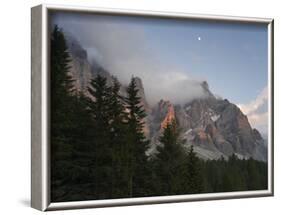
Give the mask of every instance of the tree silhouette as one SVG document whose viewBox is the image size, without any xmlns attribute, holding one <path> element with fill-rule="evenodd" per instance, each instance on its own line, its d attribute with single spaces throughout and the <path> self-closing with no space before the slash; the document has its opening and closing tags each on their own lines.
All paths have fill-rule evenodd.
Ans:
<svg viewBox="0 0 281 215">
<path fill-rule="evenodd" d="M 203 190 L 203 177 L 201 164 L 199 159 L 196 155 L 194 151 L 193 147 L 192 145 L 188 151 L 187 158 L 187 173 L 186 177 L 187 187 L 188 188 L 187 193 L 201 193 Z"/>
<path fill-rule="evenodd" d="M 128 182 L 129 196 L 142 196 L 146 194 L 147 190 L 147 184 L 149 183 L 145 178 L 148 174 L 147 162 L 147 158 L 146 151 L 147 151 L 149 142 L 146 140 L 144 132 L 144 119 L 146 116 L 145 110 L 141 104 L 141 98 L 138 94 L 139 90 L 136 85 L 136 79 L 133 77 L 127 89 L 127 96 L 125 100 L 127 104 L 126 107 L 128 111 L 128 122 L 127 120 L 128 130 L 127 136 L 128 146 L 127 144 L 129 160 L 128 165 Z"/>
<path fill-rule="evenodd" d="M 164 128 L 162 136 L 160 136 L 159 141 L 163 144 L 156 147 L 158 152 L 154 160 L 155 164 L 154 166 L 154 170 L 157 176 L 156 182 L 159 184 L 154 186 L 154 190 L 156 187 L 156 193 L 159 195 L 163 195 L 184 194 L 186 190 L 186 182 L 185 178 L 186 172 L 186 155 L 182 146 L 179 139 L 179 132 L 176 125 L 175 119 Z"/>
</svg>

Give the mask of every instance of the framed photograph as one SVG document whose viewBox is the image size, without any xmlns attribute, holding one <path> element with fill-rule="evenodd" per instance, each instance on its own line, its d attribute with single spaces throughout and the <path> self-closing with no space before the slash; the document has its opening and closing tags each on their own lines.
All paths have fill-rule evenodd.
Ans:
<svg viewBox="0 0 281 215">
<path fill-rule="evenodd" d="M 31 201 L 32 207 L 43 211 L 51 210 L 164 203 L 236 198 L 273 196 L 273 19 L 158 12 L 77 7 L 69 6 L 41 5 L 32 8 L 32 57 L 32 184 Z"/>
</svg>

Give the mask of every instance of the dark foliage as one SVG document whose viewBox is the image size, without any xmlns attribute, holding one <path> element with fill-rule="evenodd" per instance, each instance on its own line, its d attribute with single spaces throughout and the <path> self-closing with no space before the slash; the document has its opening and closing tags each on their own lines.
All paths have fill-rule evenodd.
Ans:
<svg viewBox="0 0 281 215">
<path fill-rule="evenodd" d="M 128 142 L 129 164 L 129 178 L 128 176 L 129 195 L 130 197 L 137 196 L 144 196 L 149 191 L 148 180 L 149 171 L 148 166 L 148 159 L 146 155 L 146 150 L 147 152 L 149 142 L 146 140 L 145 135 L 143 130 L 144 126 L 144 119 L 146 114 L 142 105 L 141 104 L 141 99 L 138 95 L 138 90 L 136 84 L 136 79 L 132 78 L 130 83 L 127 89 L 127 96 L 125 100 L 126 102 L 126 107 L 129 113 L 128 117 L 127 126 L 127 133 L 126 138 Z"/>
<path fill-rule="evenodd" d="M 204 181 L 205 180 L 204 186 L 205 184 L 204 192 L 228 192 L 233 191 L 256 190 L 260 190 L 267 189 L 267 183 L 268 185 L 267 176 L 267 163 L 262 162 L 254 160 L 251 158 L 247 160 L 243 159 L 243 160 L 237 158 L 237 156 L 233 155 L 227 160 L 223 158 L 218 160 L 214 160 L 202 162 Z"/>
</svg>

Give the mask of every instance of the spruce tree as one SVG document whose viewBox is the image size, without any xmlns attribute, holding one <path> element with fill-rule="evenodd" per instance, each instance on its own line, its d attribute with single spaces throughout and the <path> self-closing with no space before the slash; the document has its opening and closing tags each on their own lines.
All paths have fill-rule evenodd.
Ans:
<svg viewBox="0 0 281 215">
<path fill-rule="evenodd" d="M 127 124 L 128 128 L 127 139 L 127 145 L 128 161 L 127 165 L 128 181 L 128 186 L 129 196 L 143 196 L 148 195 L 148 182 L 146 177 L 149 175 L 148 170 L 147 159 L 146 150 L 147 152 L 149 142 L 146 140 L 144 132 L 144 119 L 146 115 L 145 111 L 141 103 L 141 98 L 138 94 L 138 90 L 136 84 L 136 79 L 133 77 L 127 89 L 127 96 L 125 100 L 127 104 L 126 107 L 128 111 L 128 119 Z"/>
<path fill-rule="evenodd" d="M 68 50 L 66 39 L 62 30 L 55 26 L 51 35 L 51 99 L 51 197 L 52 201 L 65 201 L 85 199 L 90 199 L 92 195 L 91 187 L 93 182 L 91 160 L 91 155 L 94 148 L 92 147 L 93 135 L 92 123 L 90 115 L 87 109 L 86 97 L 80 92 L 74 89 L 73 84 L 73 80 L 69 72 L 70 67 L 69 64 L 71 60 Z"/>
<path fill-rule="evenodd" d="M 200 160 L 196 155 L 194 151 L 193 147 L 192 145 L 188 151 L 187 158 L 187 169 L 186 173 L 187 173 L 186 177 L 187 189 L 187 193 L 201 193 L 203 190 L 203 181 L 202 166 Z"/>
<path fill-rule="evenodd" d="M 90 97 L 88 105 L 90 114 L 93 121 L 93 125 L 94 133 L 93 143 L 95 150 L 93 157 L 95 180 L 95 194 L 96 198 L 100 199 L 107 198 L 111 195 L 111 189 L 110 182 L 111 184 L 112 166 L 112 158 L 111 160 L 112 151 L 110 143 L 110 115 L 109 111 L 110 103 L 110 87 L 107 86 L 107 79 L 98 74 L 95 78 L 91 80 L 88 90 Z"/>
<path fill-rule="evenodd" d="M 128 161 L 126 136 L 127 132 L 127 124 L 126 124 L 128 117 L 125 111 L 125 103 L 124 99 L 120 94 L 120 84 L 116 78 L 112 76 L 113 82 L 110 88 L 109 106 L 110 122 L 110 146 L 112 150 L 111 159 L 112 165 L 111 163 L 112 168 L 111 185 L 111 197 L 113 198 L 128 197 L 128 188 L 126 185 L 126 180 L 127 170 L 126 165 Z"/>
<path fill-rule="evenodd" d="M 90 113 L 87 108 L 88 102 L 88 98 L 82 93 L 80 92 L 76 94 L 73 106 L 72 105 L 73 112 L 73 116 L 72 121 L 73 127 L 71 131 L 72 135 L 72 139 L 71 144 L 73 149 L 72 153 L 71 164 L 73 171 L 71 178 L 72 183 L 69 187 L 67 198 L 68 201 L 73 200 L 79 200 L 81 199 L 86 200 L 95 199 L 94 193 L 95 189 L 95 175 L 94 170 L 93 156 L 96 150 L 93 143 L 95 137 L 94 133 L 93 121 Z"/>
<path fill-rule="evenodd" d="M 68 51 L 67 44 L 62 30 L 55 26 L 51 36 L 51 71 L 51 120 L 52 136 L 54 137 L 61 134 L 62 130 L 68 126 L 71 126 L 69 120 L 69 105 L 72 101 L 72 97 L 71 94 L 73 90 L 73 81 L 69 73 L 69 68 L 70 57 Z"/>
<path fill-rule="evenodd" d="M 70 163 L 73 151 L 73 145 L 71 145 L 73 138 L 72 133 L 73 125 L 72 121 L 73 115 L 72 109 L 73 101 L 73 87 L 72 83 L 73 81 L 69 73 L 69 66 L 70 58 L 66 41 L 62 30 L 55 26 L 51 35 L 51 54 L 50 52 L 51 83 L 51 137 L 51 197 L 53 201 L 58 201 L 62 200 L 67 192 L 67 187 L 64 186 L 68 184 L 70 176 L 73 174 Z"/>
<path fill-rule="evenodd" d="M 180 142 L 179 137 L 179 133 L 176 125 L 176 121 L 174 120 L 166 126 L 163 131 L 162 135 L 159 139 L 161 145 L 157 146 L 157 150 L 158 152 L 155 157 L 154 162 L 154 170 L 156 174 L 156 184 L 153 188 L 156 189 L 156 195 L 166 195 L 185 194 L 185 178 L 186 165 L 185 160 L 186 154 L 185 156 L 184 150 Z"/>
</svg>

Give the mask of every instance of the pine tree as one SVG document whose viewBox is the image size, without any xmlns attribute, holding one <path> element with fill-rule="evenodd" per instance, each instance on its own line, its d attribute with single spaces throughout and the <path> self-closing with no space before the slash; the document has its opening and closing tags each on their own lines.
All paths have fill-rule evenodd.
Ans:
<svg viewBox="0 0 281 215">
<path fill-rule="evenodd" d="M 70 95 L 73 90 L 73 80 L 69 74 L 69 70 L 70 68 L 69 64 L 71 60 L 69 54 L 67 45 L 66 40 L 62 31 L 62 30 L 57 27 L 59 26 L 55 26 L 51 36 L 51 55 L 50 53 L 51 59 L 51 90 L 52 108 L 56 110 L 63 107 L 67 107 L 64 102 L 60 102 L 59 97 L 66 97 Z"/>
<path fill-rule="evenodd" d="M 156 189 L 156 195 L 167 195 L 184 194 L 185 190 L 185 178 L 186 165 L 185 160 L 186 154 L 185 156 L 184 150 L 180 142 L 179 137 L 179 132 L 176 125 L 176 121 L 174 120 L 164 128 L 162 136 L 160 136 L 159 140 L 162 144 L 157 147 L 158 152 L 154 160 L 154 170 L 157 176 L 156 179 L 157 184 L 153 187 Z"/>
<path fill-rule="evenodd" d="M 93 121 L 94 135 L 93 142 L 95 150 L 95 154 L 93 156 L 94 167 L 95 181 L 95 193 L 96 198 L 101 199 L 110 197 L 111 193 L 111 189 L 110 182 L 111 184 L 112 166 L 112 158 L 111 160 L 112 150 L 110 144 L 110 115 L 109 111 L 110 105 L 110 87 L 107 86 L 107 80 L 99 74 L 92 80 L 91 79 L 90 86 L 88 89 L 91 99 L 89 99 L 88 107 Z"/>
<path fill-rule="evenodd" d="M 56 26 L 55 26 L 51 35 L 51 98 L 51 195 L 52 201 L 61 201 L 78 200 L 82 196 L 77 196 L 83 184 L 89 183 L 92 181 L 89 173 L 90 171 L 90 165 L 89 155 L 92 149 L 90 145 L 92 138 L 89 131 L 91 127 L 91 123 L 89 114 L 86 110 L 86 106 L 84 100 L 84 96 L 73 88 L 73 80 L 69 72 L 70 67 L 69 64 L 71 60 L 68 50 L 67 43 L 63 31 Z M 87 198 L 85 193 L 82 198 Z"/>
<path fill-rule="evenodd" d="M 51 116 L 51 121 L 53 130 L 52 131 L 52 137 L 60 134 L 62 129 L 68 126 L 72 126 L 70 124 L 68 115 L 69 105 L 72 101 L 71 93 L 73 92 L 73 81 L 69 73 L 69 67 L 70 57 L 67 49 L 67 45 L 62 30 L 55 26 L 51 37 L 51 111 L 52 109 Z"/>
<path fill-rule="evenodd" d="M 73 138 L 71 131 L 73 128 L 72 117 L 73 115 L 71 107 L 73 103 L 73 87 L 72 83 L 73 81 L 69 74 L 69 66 L 70 58 L 65 38 L 62 30 L 55 26 L 51 35 L 51 57 L 50 61 L 51 73 L 51 191 L 51 197 L 53 201 L 57 201 L 64 197 L 68 190 L 63 186 L 68 183 L 66 178 L 74 173 L 70 168 L 69 162 L 71 159 L 73 151 L 73 146 L 71 142 Z"/>
<path fill-rule="evenodd" d="M 113 83 L 110 89 L 110 96 L 109 100 L 110 102 L 109 106 L 110 122 L 110 146 L 112 150 L 111 160 L 112 164 L 111 189 L 111 197 L 113 198 L 128 197 L 128 188 L 126 185 L 126 180 L 127 170 L 126 165 L 128 161 L 127 156 L 126 142 L 127 124 L 126 124 L 128 117 L 125 111 L 125 103 L 124 99 L 120 94 L 120 84 L 116 78 L 112 76 Z"/>
<path fill-rule="evenodd" d="M 145 176 L 149 175 L 148 170 L 147 159 L 146 150 L 147 152 L 149 142 L 146 140 L 144 132 L 144 119 L 146 116 L 145 110 L 141 104 L 141 99 L 138 94 L 138 90 L 136 84 L 136 79 L 133 77 L 127 89 L 127 97 L 125 100 L 127 104 L 128 116 L 127 126 L 128 126 L 127 142 L 128 164 L 127 162 L 128 176 L 128 184 L 129 196 L 144 196 L 148 194 L 148 182 Z"/>
<path fill-rule="evenodd" d="M 203 180 L 202 167 L 200 161 L 200 160 L 196 155 L 194 151 L 193 146 L 191 146 L 188 152 L 187 157 L 187 169 L 186 173 L 187 173 L 186 177 L 187 189 L 187 193 L 199 193 L 203 191 Z"/>
<path fill-rule="evenodd" d="M 51 36 L 51 124 L 51 197 L 52 201 L 65 201 L 85 199 L 91 199 L 91 188 L 93 181 L 91 166 L 91 155 L 94 149 L 92 146 L 93 138 L 93 133 L 91 117 L 87 109 L 86 97 L 80 92 L 74 89 L 73 84 L 73 80 L 69 73 L 69 64 L 71 60 L 68 51 L 67 43 L 62 30 L 55 26 Z M 85 190 L 83 194 L 80 190 Z"/>
</svg>

